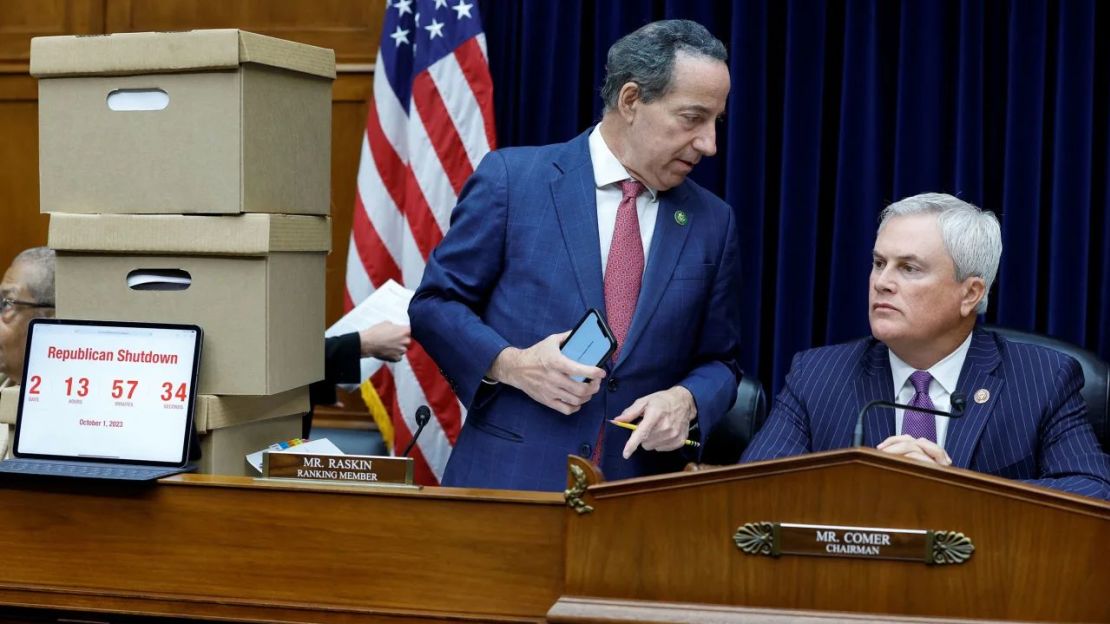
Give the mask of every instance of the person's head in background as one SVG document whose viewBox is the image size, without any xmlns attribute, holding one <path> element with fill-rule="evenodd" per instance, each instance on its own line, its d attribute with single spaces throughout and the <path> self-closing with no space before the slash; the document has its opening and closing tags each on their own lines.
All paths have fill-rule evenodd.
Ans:
<svg viewBox="0 0 1110 624">
<path fill-rule="evenodd" d="M 726 48 L 702 25 L 686 20 L 665 20 L 648 24 L 618 40 L 608 51 L 605 80 L 600 93 L 606 107 L 600 131 L 610 149 L 628 172 L 648 187 L 660 191 L 679 186 L 701 158 L 716 154 L 716 124 L 723 115 L 730 86 Z"/>
<path fill-rule="evenodd" d="M 927 193 L 906 198 L 890 205 L 883 212 L 873 252 L 873 264 L 870 279 L 870 323 L 873 336 L 884 343 L 902 360 L 920 370 L 926 370 L 956 349 L 973 330 L 977 317 L 987 310 L 987 296 L 998 270 L 1002 248 L 1000 225 L 994 214 L 950 195 Z"/>
<path fill-rule="evenodd" d="M 28 324 L 35 317 L 54 316 L 55 252 L 47 247 L 35 247 L 22 252 L 15 257 L 0 283 L 0 375 L 5 375 L 15 383 L 20 383 L 23 369 Z"/>
</svg>

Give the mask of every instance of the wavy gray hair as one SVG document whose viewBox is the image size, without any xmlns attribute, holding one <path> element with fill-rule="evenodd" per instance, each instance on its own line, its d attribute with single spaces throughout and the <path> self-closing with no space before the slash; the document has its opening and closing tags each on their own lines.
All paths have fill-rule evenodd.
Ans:
<svg viewBox="0 0 1110 624">
<path fill-rule="evenodd" d="M 606 65 L 606 76 L 600 92 L 607 112 L 616 108 L 618 95 L 624 84 L 632 82 L 639 86 L 641 101 L 648 103 L 666 94 L 672 85 L 674 63 L 677 53 L 681 52 L 697 57 L 706 57 L 727 63 L 727 54 L 724 44 L 698 23 L 687 20 L 664 20 L 650 23 L 623 37 L 613 44 L 608 51 Z"/>
<path fill-rule="evenodd" d="M 12 261 L 12 265 L 23 264 L 32 269 L 27 277 L 27 283 L 25 284 L 34 303 L 55 305 L 55 267 L 56 255 L 54 251 L 47 247 L 33 247 L 20 252 Z"/>
<path fill-rule="evenodd" d="M 961 282 L 969 277 L 981 277 L 985 283 L 985 292 L 976 309 L 977 313 L 982 314 L 987 310 L 988 294 L 996 276 L 1002 251 L 1002 242 L 999 221 L 993 212 L 983 210 L 969 203 L 947 194 L 935 193 L 925 193 L 905 198 L 888 206 L 880 214 L 879 232 L 889 218 L 917 214 L 936 214 L 945 246 L 955 265 L 955 279 Z"/>
</svg>

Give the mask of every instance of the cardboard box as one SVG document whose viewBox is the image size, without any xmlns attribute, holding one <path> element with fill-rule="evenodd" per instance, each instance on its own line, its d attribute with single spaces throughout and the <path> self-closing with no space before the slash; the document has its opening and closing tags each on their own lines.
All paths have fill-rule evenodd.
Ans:
<svg viewBox="0 0 1110 624">
<path fill-rule="evenodd" d="M 277 442 L 299 437 L 301 432 L 301 417 L 309 408 L 308 389 L 303 387 L 272 396 L 223 396 L 199 395 L 196 402 L 195 421 L 201 444 L 202 457 L 197 468 L 200 473 L 257 476 L 246 463 L 245 456 Z M 0 426 L 14 433 L 19 398 L 19 386 L 0 389 Z"/>
<path fill-rule="evenodd" d="M 152 213 L 221 214 L 251 212 L 327 215 L 330 204 L 331 85 L 335 77 L 334 51 L 231 29 L 162 33 L 129 33 L 95 36 L 35 37 L 31 45 L 31 74 L 39 77 L 40 201 L 42 212 L 147 214 Z M 147 98 L 153 109 L 119 110 L 117 98 Z"/>
<path fill-rule="evenodd" d="M 17 415 L 19 396 L 19 386 L 11 386 L 0 389 L 0 440 L 0 457 L 6 458 L 10 457 L 14 443 L 14 427 Z"/>
<path fill-rule="evenodd" d="M 0 436 L 3 440 L 0 456 L 6 458 L 10 457 L 14 443 L 14 433 L 18 407 L 20 386 L 10 386 L 0 390 Z"/>
<path fill-rule="evenodd" d="M 19 398 L 20 386 L 10 386 L 0 389 L 0 424 L 9 425 L 14 427 L 16 420 Z"/>
<path fill-rule="evenodd" d="M 198 324 L 204 331 L 198 390 L 205 395 L 271 395 L 324 378 L 323 332 L 325 328 L 325 258 L 330 245 L 330 223 L 327 217 L 253 214 L 221 217 L 173 215 L 82 215 L 57 213 L 51 216 L 48 244 L 57 251 L 56 278 L 56 314 L 63 318 Z M 176 290 L 149 290 L 128 281 L 151 271 L 176 272 L 191 279 L 187 288 Z"/>
<path fill-rule="evenodd" d="M 224 396 L 202 395 L 197 397 L 195 420 L 200 439 L 202 455 L 198 468 L 199 473 L 248 476 L 259 476 L 246 464 L 245 456 L 277 442 L 293 439 L 301 435 L 302 415 L 309 410 L 308 388 L 303 387 L 272 396 Z"/>
</svg>

